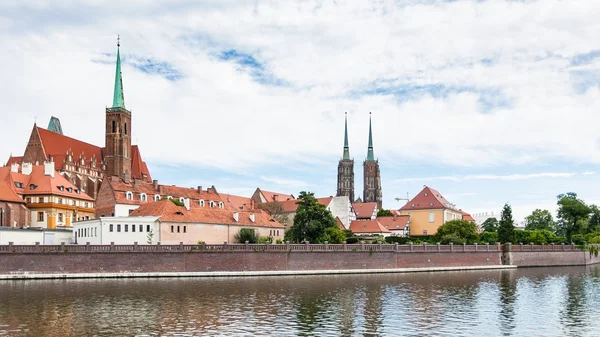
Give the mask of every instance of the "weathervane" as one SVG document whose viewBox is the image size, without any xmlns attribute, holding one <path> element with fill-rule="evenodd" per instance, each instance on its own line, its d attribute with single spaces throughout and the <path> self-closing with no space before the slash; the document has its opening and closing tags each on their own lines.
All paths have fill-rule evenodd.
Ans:
<svg viewBox="0 0 600 337">
<path fill-rule="evenodd" d="M 120 35 L 118 35 L 117 40 L 117 46 L 120 47 Z"/>
</svg>

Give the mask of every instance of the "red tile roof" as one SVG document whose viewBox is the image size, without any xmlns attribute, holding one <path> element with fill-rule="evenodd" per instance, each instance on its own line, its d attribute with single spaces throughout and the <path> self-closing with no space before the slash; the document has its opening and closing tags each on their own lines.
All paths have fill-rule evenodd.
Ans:
<svg viewBox="0 0 600 337">
<path fill-rule="evenodd" d="M 253 208 L 251 198 L 229 194 L 219 193 L 221 197 L 222 200 L 229 204 L 230 207 L 237 210 L 250 210 Z"/>
<path fill-rule="evenodd" d="M 262 190 L 260 190 L 265 199 L 269 202 L 273 201 L 277 201 L 281 202 L 289 200 L 293 200 L 295 199 L 293 195 L 289 194 L 285 194 L 274 192 L 267 191 L 260 189 Z M 275 196 L 277 196 L 277 200 L 275 200 Z"/>
<path fill-rule="evenodd" d="M 350 226 L 350 230 L 354 233 L 372 233 L 376 234 L 381 233 L 389 233 L 390 231 L 383 226 L 378 220 L 356 220 L 351 222 Z"/>
<path fill-rule="evenodd" d="M 337 225 L 340 230 L 346 230 L 346 229 L 343 224 L 341 220 L 336 216 L 335 220 Z"/>
<path fill-rule="evenodd" d="M 10 187 L 8 183 L 4 181 L 0 181 L 0 201 L 18 203 L 25 203 L 25 201 L 15 192 L 13 188 Z"/>
<path fill-rule="evenodd" d="M 6 163 L 5 167 L 6 166 L 10 166 L 15 163 L 20 164 L 22 163 L 23 157 L 23 156 L 16 157 L 11 155 Z"/>
<path fill-rule="evenodd" d="M 395 230 L 404 230 L 408 224 L 408 222 L 410 218 L 410 216 L 406 215 L 402 215 L 398 216 L 395 216 L 377 217 L 377 219 L 381 225 L 390 230 L 390 231 Z"/>
<path fill-rule="evenodd" d="M 375 210 L 377 206 L 377 202 L 366 202 L 368 203 L 356 202 L 358 203 L 353 203 L 352 206 L 357 216 L 357 219 L 371 219 Z"/>
<path fill-rule="evenodd" d="M 249 226 L 284 228 L 286 227 L 269 216 L 266 211 L 256 210 L 251 212 L 245 211 L 238 212 L 238 221 L 235 221 L 234 216 L 235 211 L 226 209 L 212 208 L 192 208 L 188 211 L 185 207 L 178 206 L 168 200 L 160 200 L 162 201 L 145 204 L 132 212 L 129 216 L 160 216 L 159 221 L 170 222 L 222 224 Z M 250 215 L 254 214 L 255 220 L 252 222 Z"/>
<path fill-rule="evenodd" d="M 213 186 L 207 190 L 202 190 L 200 193 L 197 188 L 191 188 L 169 185 L 159 185 L 157 190 L 152 183 L 145 182 L 135 183 L 126 183 L 122 180 L 112 176 L 109 181 L 114 193 L 117 203 L 122 204 L 135 204 L 140 205 L 149 202 L 154 202 L 154 195 L 160 195 L 162 199 L 170 196 L 176 199 L 181 198 L 190 198 L 190 207 L 200 207 L 199 200 L 204 200 L 207 208 L 210 201 L 217 203 L 223 201 L 221 197 Z M 127 192 L 132 192 L 132 199 L 127 199 Z M 141 194 L 146 194 L 146 201 L 141 201 Z"/>
<path fill-rule="evenodd" d="M 20 172 L 12 172 L 9 167 L 0 167 L 0 179 L 6 182 L 14 192 L 20 195 L 44 195 L 51 194 L 91 201 L 95 200 L 83 192 L 77 193 L 79 189 L 65 178 L 55 171 L 53 177 L 44 173 L 44 165 L 33 165 L 31 174 L 27 175 Z M 23 188 L 16 187 L 14 182 L 23 183 Z"/>
<path fill-rule="evenodd" d="M 455 209 L 453 205 L 447 200 L 437 191 L 429 187 L 425 186 L 423 190 L 418 194 L 404 206 L 400 209 L 404 211 L 424 209 Z"/>
<path fill-rule="evenodd" d="M 468 221 L 475 222 L 475 219 L 469 214 L 461 210 L 458 210 L 461 212 L 462 216 L 462 220 Z"/>
<path fill-rule="evenodd" d="M 297 211 L 298 203 L 301 200 L 297 199 L 293 199 L 295 200 L 288 200 L 280 202 L 278 202 L 282 205 L 283 211 L 283 212 L 288 213 L 293 213 Z M 333 197 L 329 197 L 317 198 L 317 202 L 327 207 L 330 204 Z"/>
</svg>

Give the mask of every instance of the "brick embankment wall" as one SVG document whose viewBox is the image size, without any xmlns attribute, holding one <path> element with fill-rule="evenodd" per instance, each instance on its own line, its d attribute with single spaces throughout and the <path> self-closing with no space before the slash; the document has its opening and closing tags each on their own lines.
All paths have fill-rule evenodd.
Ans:
<svg viewBox="0 0 600 337">
<path fill-rule="evenodd" d="M 504 247 L 504 253 L 505 264 L 521 267 L 560 266 L 579 266 L 600 263 L 600 257 L 596 257 L 588 252 L 577 248 L 573 245 L 508 245 Z"/>
</svg>

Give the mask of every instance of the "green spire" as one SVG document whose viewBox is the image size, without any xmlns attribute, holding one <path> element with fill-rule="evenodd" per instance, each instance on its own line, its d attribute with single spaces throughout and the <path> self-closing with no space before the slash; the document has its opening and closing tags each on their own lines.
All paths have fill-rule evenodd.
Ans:
<svg viewBox="0 0 600 337">
<path fill-rule="evenodd" d="M 373 146 L 372 137 L 371 118 L 371 113 L 370 111 L 369 122 L 369 131 L 368 150 L 367 159 L 368 161 L 372 161 L 376 160 L 374 158 Z"/>
<path fill-rule="evenodd" d="M 116 70 L 113 101 L 113 108 L 121 108 L 125 109 L 123 89 L 122 76 L 121 70 L 120 51 L 120 38 L 118 38 L 118 44 L 117 42 L 118 49 L 117 53 Z"/>
<path fill-rule="evenodd" d="M 350 158 L 349 149 L 348 138 L 347 119 L 347 111 L 345 114 L 345 130 L 344 145 L 343 160 L 349 160 Z"/>
</svg>

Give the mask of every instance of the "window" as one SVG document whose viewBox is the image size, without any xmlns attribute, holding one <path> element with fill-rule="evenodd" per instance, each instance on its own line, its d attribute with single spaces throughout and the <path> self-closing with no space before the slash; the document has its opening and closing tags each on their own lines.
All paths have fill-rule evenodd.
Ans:
<svg viewBox="0 0 600 337">
<path fill-rule="evenodd" d="M 64 186 L 60 185 L 59 187 L 58 185 L 58 189 L 61 191 L 64 191 Z"/>
<path fill-rule="evenodd" d="M 427 230 L 423 230 L 423 235 L 428 235 L 427 232 Z"/>
<path fill-rule="evenodd" d="M 94 230 L 94 236 L 97 237 L 97 227 L 95 227 Z"/>
<path fill-rule="evenodd" d="M 224 208 L 224 203 L 223 202 L 219 202 L 219 208 L 222 208 L 220 209 Z"/>
<path fill-rule="evenodd" d="M 114 120 L 112 120 L 112 133 L 115 133 L 116 131 L 116 121 Z"/>
<path fill-rule="evenodd" d="M 44 203 L 44 197 L 39 197 L 38 202 L 40 203 Z"/>
<path fill-rule="evenodd" d="M 430 202 L 429 205 L 432 206 L 434 205 L 433 202 Z"/>
<path fill-rule="evenodd" d="M 428 196 L 428 193 L 424 193 L 424 196 Z"/>
<path fill-rule="evenodd" d="M 429 222 L 434 222 L 435 220 L 435 216 L 434 212 L 430 212 L 429 215 Z"/>
<path fill-rule="evenodd" d="M 147 195 L 144 193 L 142 193 L 140 197 L 141 201 L 145 201 L 143 202 L 147 201 Z"/>
<path fill-rule="evenodd" d="M 64 221 L 63 218 L 63 213 L 58 213 L 58 222 L 62 222 Z"/>
<path fill-rule="evenodd" d="M 182 203 L 184 203 L 184 198 L 183 197 L 179 197 L 179 201 Z"/>
<path fill-rule="evenodd" d="M 30 190 L 33 190 L 38 186 L 34 184 L 30 184 L 29 187 Z"/>
<path fill-rule="evenodd" d="M 170 200 L 172 199 L 172 196 L 167 196 L 167 199 Z"/>
<path fill-rule="evenodd" d="M 183 233 L 187 233 L 186 227 L 184 224 L 183 229 Z"/>
<path fill-rule="evenodd" d="M 132 224 L 131 228 L 132 230 L 132 232 L 136 232 L 136 225 Z"/>
<path fill-rule="evenodd" d="M 38 221 L 40 222 L 44 221 L 44 212 L 38 212 Z"/>
<path fill-rule="evenodd" d="M 110 224 L 109 227 L 109 232 L 113 232 L 113 231 L 114 227 L 113 229 L 114 225 L 112 224 Z"/>
<path fill-rule="evenodd" d="M 175 226 L 171 225 L 171 233 L 174 233 L 174 227 Z"/>
<path fill-rule="evenodd" d="M 72 187 L 68 187 L 67 190 L 68 192 L 72 192 L 73 190 L 73 188 Z"/>
<path fill-rule="evenodd" d="M 146 230 L 148 232 L 150 232 L 151 231 L 150 226 L 151 225 L 147 225 Z"/>
<path fill-rule="evenodd" d="M 31 197 L 27 197 L 26 200 L 27 203 L 31 203 Z"/>
<path fill-rule="evenodd" d="M 177 226 L 177 233 L 180 233 L 180 226 Z"/>
<path fill-rule="evenodd" d="M 58 204 L 62 204 L 63 203 L 63 199 L 59 197 L 57 201 Z"/>
<path fill-rule="evenodd" d="M 128 211 L 130 215 L 134 210 L 135 209 L 130 209 Z"/>
<path fill-rule="evenodd" d="M 126 136 L 127 134 L 127 123 L 124 123 L 124 132 Z"/>
<path fill-rule="evenodd" d="M 24 188 L 24 184 L 21 182 L 16 182 L 14 183 L 17 188 Z"/>
<path fill-rule="evenodd" d="M 414 203 L 410 206 L 415 207 L 415 204 Z"/>
<path fill-rule="evenodd" d="M 74 207 L 76 205 L 76 201 L 74 200 L 72 200 L 71 203 Z"/>
<path fill-rule="evenodd" d="M 205 204 L 204 200 L 199 200 L 199 203 L 202 208 L 203 206 L 204 208 Z"/>
<path fill-rule="evenodd" d="M 159 201 L 160 199 L 160 195 L 154 195 L 154 201 Z"/>
<path fill-rule="evenodd" d="M 126 198 L 127 200 L 131 200 L 133 199 L 133 195 L 132 192 L 126 192 Z"/>
<path fill-rule="evenodd" d="M 143 232 L 143 225 L 140 224 L 139 227 L 139 232 Z"/>
<path fill-rule="evenodd" d="M 214 208 L 215 207 L 215 203 L 212 201 L 210 201 L 209 204 L 211 208 Z"/>
<path fill-rule="evenodd" d="M 117 224 L 117 232 L 121 232 L 121 225 L 119 224 Z"/>
<path fill-rule="evenodd" d="M 277 230 L 277 236 L 279 236 L 279 230 Z"/>
<path fill-rule="evenodd" d="M 124 232 L 128 232 L 128 224 L 125 224 L 124 227 Z"/>
</svg>

